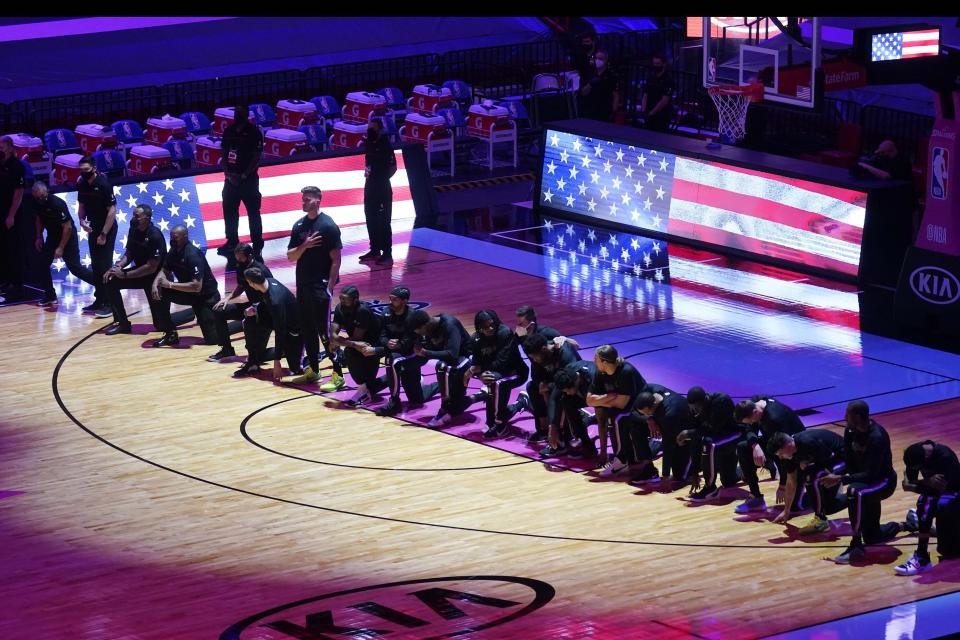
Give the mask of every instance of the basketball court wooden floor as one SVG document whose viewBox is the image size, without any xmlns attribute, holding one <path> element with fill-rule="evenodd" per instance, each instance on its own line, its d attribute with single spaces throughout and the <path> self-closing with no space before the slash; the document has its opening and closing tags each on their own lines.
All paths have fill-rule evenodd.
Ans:
<svg viewBox="0 0 960 640">
<path fill-rule="evenodd" d="M 149 350 L 142 335 L 108 337 L 96 332 L 107 324 L 78 314 L 87 297 L 66 292 L 57 313 L 23 306 L 0 309 L 5 338 L 0 373 L 0 545 L 3 561 L 1 637 L 6 638 L 142 639 L 165 638 L 658 638 L 875 637 L 895 629 L 897 637 L 933 637 L 956 629 L 956 600 L 960 571 L 955 560 L 917 578 L 896 577 L 892 568 L 913 550 L 912 536 L 875 549 L 865 566 L 843 567 L 821 560 L 845 547 L 845 518 L 828 534 L 801 541 L 791 528 L 732 514 L 737 492 L 716 504 L 690 506 L 685 491 L 643 491 L 402 422 L 339 408 L 334 400 L 254 379 L 231 380 L 232 366 L 204 362 L 213 349 L 192 343 L 187 349 Z M 628 338 L 659 333 L 655 325 L 694 322 L 700 332 L 709 321 L 675 284 L 670 304 L 662 307 L 460 257 L 407 245 L 409 229 L 397 233 L 403 249 L 393 269 L 359 267 L 352 258 L 363 249 L 356 230 L 345 230 L 350 243 L 343 282 L 357 284 L 365 298 L 384 298 L 391 285 L 402 282 L 433 309 L 453 312 L 468 325 L 476 309 L 490 305 L 507 318 L 519 303 L 535 304 L 543 321 L 594 346 L 625 330 Z M 958 371 L 945 354 L 932 354 L 932 369 L 913 372 L 934 396 L 902 400 L 916 406 L 878 416 L 891 433 L 897 463 L 906 444 L 929 436 L 959 448 L 958 400 L 942 400 Z M 724 376 L 712 369 L 708 331 L 696 344 L 681 341 L 649 363 L 649 371 L 668 372 L 672 362 L 698 363 L 705 379 L 718 383 Z M 744 340 L 790 371 L 793 349 L 766 343 L 759 329 Z M 900 491 L 883 504 L 885 515 L 899 520 L 914 501 Z M 298 457 L 274 455 L 243 440 L 243 422 L 272 448 Z M 756 310 L 758 326 L 790 310 Z M 761 386 L 737 371 L 736 387 Z M 722 300 L 700 290 L 704 309 Z M 924 357 L 903 344 L 904 358 Z M 848 371 L 876 379 L 882 371 Z M 278 269 L 280 280 L 291 282 L 292 272 Z M 775 487 L 762 485 L 771 504 Z"/>
</svg>

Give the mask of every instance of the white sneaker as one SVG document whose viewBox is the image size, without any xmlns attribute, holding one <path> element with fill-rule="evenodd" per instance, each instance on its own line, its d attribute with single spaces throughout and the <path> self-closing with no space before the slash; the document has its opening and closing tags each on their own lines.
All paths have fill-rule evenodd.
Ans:
<svg viewBox="0 0 960 640">
<path fill-rule="evenodd" d="M 911 558 L 895 568 L 895 572 L 899 575 L 904 576 L 913 576 L 925 572 L 933 567 L 933 565 L 929 558 L 922 558 L 915 553 Z"/>
<path fill-rule="evenodd" d="M 442 427 L 448 424 L 451 420 L 451 416 L 447 413 L 443 413 L 435 417 L 428 422 L 427 426 L 431 428 L 437 428 Z"/>
<path fill-rule="evenodd" d="M 599 473 L 599 477 L 610 477 L 619 474 L 628 468 L 628 465 L 620 461 L 617 457 L 613 457 L 610 461 L 606 463 Z"/>
</svg>

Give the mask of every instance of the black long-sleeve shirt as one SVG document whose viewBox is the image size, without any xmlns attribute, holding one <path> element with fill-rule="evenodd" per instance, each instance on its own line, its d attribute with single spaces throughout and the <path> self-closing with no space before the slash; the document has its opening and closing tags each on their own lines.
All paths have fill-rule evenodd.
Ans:
<svg viewBox="0 0 960 640">
<path fill-rule="evenodd" d="M 244 174 L 248 177 L 257 171 L 264 144 L 263 136 L 258 127 L 244 120 L 237 120 L 224 131 L 221 143 L 224 173 L 238 176 Z"/>
<path fill-rule="evenodd" d="M 767 401 L 759 423 L 751 426 L 746 434 L 747 442 L 752 445 L 761 441 L 765 443 L 768 438 L 775 432 L 779 431 L 791 435 L 802 432 L 805 428 L 798 415 L 788 406 L 772 398 L 761 396 L 754 396 L 751 400 L 752 402 Z"/>
<path fill-rule="evenodd" d="M 702 436 L 719 437 L 728 436 L 739 432 L 739 427 L 734 416 L 734 403 L 728 394 L 721 392 L 707 393 L 702 412 L 698 414 L 691 412 L 697 429 Z"/>
<path fill-rule="evenodd" d="M 437 316 L 441 325 L 435 336 L 428 337 L 425 341 L 426 358 L 440 360 L 451 365 L 456 365 L 462 357 L 469 355 L 470 337 L 459 320 L 447 314 L 441 314 Z"/>
<path fill-rule="evenodd" d="M 350 340 L 374 343 L 380 338 L 382 317 L 374 312 L 367 302 L 360 301 L 350 310 L 345 309 L 341 303 L 334 308 L 333 321 L 342 331 L 346 332 Z"/>
<path fill-rule="evenodd" d="M 782 460 L 782 467 L 785 472 L 797 471 L 802 465 L 819 469 L 828 469 L 831 465 L 844 459 L 844 439 L 841 435 L 826 429 L 809 429 L 792 436 L 796 445 L 796 450 L 792 458 Z"/>
<path fill-rule="evenodd" d="M 665 437 L 674 437 L 683 430 L 691 427 L 695 422 L 686 399 L 683 395 L 675 393 L 669 390 L 659 392 L 663 399 L 656 407 L 651 417 L 657 423 Z"/>
<path fill-rule="evenodd" d="M 946 481 L 946 486 L 942 492 L 936 492 L 932 489 L 923 485 L 919 485 L 920 493 L 927 495 L 937 495 L 941 493 L 953 493 L 960 492 L 960 463 L 957 456 L 950 448 L 940 444 L 935 444 L 931 458 L 925 460 L 919 468 L 913 468 L 907 467 L 905 475 L 908 482 L 916 484 L 920 475 L 926 480 L 936 475 L 942 475 Z"/>
<path fill-rule="evenodd" d="M 231 297 L 242 292 L 246 294 L 248 301 L 252 304 L 262 300 L 262 294 L 250 285 L 245 276 L 246 269 L 257 268 L 261 270 L 267 278 L 272 278 L 272 273 L 268 267 L 260 261 L 254 259 L 242 267 L 238 266 L 236 273 L 237 284 Z"/>
<path fill-rule="evenodd" d="M 577 394 L 581 399 L 585 400 L 597 371 L 596 366 L 592 361 L 587 361 L 581 360 L 566 366 L 564 369 L 569 372 L 579 376 L 576 388 Z"/>
<path fill-rule="evenodd" d="M 850 427 L 846 428 L 844 434 L 844 444 L 846 464 L 846 473 L 842 478 L 844 484 L 857 483 L 878 484 L 890 479 L 895 473 L 892 462 L 892 454 L 889 436 L 883 427 L 871 420 L 868 430 L 864 432 L 860 432 Z"/>
<path fill-rule="evenodd" d="M 381 330 L 379 343 L 376 347 L 378 356 L 393 354 L 401 356 L 411 355 L 417 337 L 415 333 L 409 330 L 407 326 L 407 320 L 411 311 L 410 306 L 405 306 L 402 314 L 396 314 L 389 307 L 387 313 L 381 320 Z M 393 349 L 388 348 L 387 343 L 391 340 L 397 340 L 397 346 Z"/>
<path fill-rule="evenodd" d="M 298 334 L 300 330 L 299 308 L 295 296 L 281 283 L 272 277 L 266 279 L 270 287 L 257 307 L 261 312 L 266 311 L 270 317 L 275 336 L 275 358 L 279 359 L 284 356 L 283 349 L 288 334 Z"/>
<path fill-rule="evenodd" d="M 556 347 L 555 344 L 549 343 L 549 347 L 552 351 L 545 362 L 539 363 L 531 361 L 531 381 L 538 384 L 542 382 L 552 382 L 556 372 L 565 367 L 580 360 L 579 353 L 568 343 L 564 343 L 561 347 Z"/>
<path fill-rule="evenodd" d="M 505 324 L 501 324 L 493 336 L 488 338 L 480 332 L 474 333 L 471 339 L 470 348 L 473 366 L 479 367 L 484 371 L 488 371 L 503 376 L 513 375 L 526 370 L 526 366 L 521 357 L 517 340 L 515 335 Z"/>
<path fill-rule="evenodd" d="M 369 171 L 368 181 L 384 181 L 388 180 L 396 170 L 396 156 L 387 136 L 381 133 L 375 141 L 365 143 L 365 163 Z"/>
</svg>

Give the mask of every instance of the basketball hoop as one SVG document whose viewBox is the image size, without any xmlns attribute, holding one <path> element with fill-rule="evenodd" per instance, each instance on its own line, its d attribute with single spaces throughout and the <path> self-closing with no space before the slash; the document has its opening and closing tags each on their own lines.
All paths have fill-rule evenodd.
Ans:
<svg viewBox="0 0 960 640">
<path fill-rule="evenodd" d="M 719 131 L 721 140 L 727 139 L 732 144 L 744 138 L 746 133 L 745 120 L 750 103 L 763 101 L 764 85 L 758 82 L 741 86 L 735 85 L 720 85 L 708 87 L 708 92 L 717 109 L 719 117 Z"/>
</svg>

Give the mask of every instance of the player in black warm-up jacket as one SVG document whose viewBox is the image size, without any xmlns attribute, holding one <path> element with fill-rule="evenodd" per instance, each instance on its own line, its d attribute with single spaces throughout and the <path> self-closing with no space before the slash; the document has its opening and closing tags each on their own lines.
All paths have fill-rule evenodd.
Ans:
<svg viewBox="0 0 960 640">
<path fill-rule="evenodd" d="M 555 340 L 550 340 L 541 333 L 535 333 L 524 338 L 522 346 L 531 363 L 530 380 L 527 385 L 525 393 L 521 392 L 516 402 L 507 409 L 511 416 L 521 409 L 527 409 L 533 414 L 535 421 L 535 429 L 528 438 L 528 443 L 534 443 L 548 438 L 550 427 L 559 428 L 562 409 L 560 402 L 560 392 L 556 390 L 553 384 L 554 375 L 563 368 L 580 360 L 579 354 L 570 342 L 559 343 Z"/>
<path fill-rule="evenodd" d="M 477 313 L 475 319 L 475 332 L 470 340 L 471 363 L 465 374 L 464 384 L 465 388 L 471 376 L 479 378 L 484 386 L 484 390 L 474 399 L 486 401 L 486 423 L 487 429 L 483 437 L 489 439 L 505 436 L 508 421 L 512 417 L 508 406 L 511 391 L 527 382 L 529 370 L 521 356 L 515 334 L 501 321 L 494 310 L 484 310 Z"/>
<path fill-rule="evenodd" d="M 935 517 L 938 543 L 937 549 L 943 559 L 960 557 L 960 463 L 956 454 L 949 447 L 928 440 L 908 446 L 903 455 L 906 470 L 903 485 L 904 490 L 920 494 L 917 503 L 917 509 L 909 511 L 904 528 L 918 532 L 918 546 L 910 559 L 895 568 L 896 574 L 910 576 L 925 572 L 933 566 L 927 549 Z"/>
<path fill-rule="evenodd" d="M 791 436 L 779 431 L 772 435 L 768 444 L 768 453 L 778 458 L 785 475 L 786 483 L 783 511 L 773 522 L 786 524 L 792 515 L 791 505 L 800 488 L 805 488 L 808 496 L 812 499 L 815 512 L 810 522 L 799 529 L 799 535 L 810 535 L 827 531 L 830 527 L 826 516 L 841 510 L 846 503 L 838 497 L 836 489 L 827 489 L 821 486 L 820 479 L 831 473 L 835 474 L 841 472 L 845 465 L 844 438 L 835 432 L 825 429 L 810 429 Z"/>
<path fill-rule="evenodd" d="M 702 473 L 703 487 L 697 488 L 699 480 L 691 475 L 692 489 L 690 500 L 694 502 L 704 502 L 718 497 L 720 491 L 717 485 L 718 475 L 723 487 L 732 487 L 739 482 L 737 449 L 742 433 L 734 417 L 734 404 L 730 396 L 723 392 L 706 393 L 702 387 L 694 386 L 686 394 L 694 424 L 692 428 L 678 434 L 678 444 L 689 441 L 693 457 L 699 451 L 699 462 L 694 458 L 693 474 Z"/>
<path fill-rule="evenodd" d="M 829 474 L 823 477 L 820 482 L 823 487 L 829 488 L 841 483 L 847 487 L 846 495 L 852 538 L 850 545 L 843 553 L 832 560 L 839 564 L 847 564 L 863 559 L 866 554 L 865 544 L 877 544 L 892 539 L 901 529 L 901 525 L 894 521 L 880 526 L 881 501 L 891 496 L 896 488 L 897 476 L 892 464 L 892 455 L 889 437 L 884 428 L 871 419 L 867 403 L 858 399 L 848 404 L 846 411 L 847 428 L 844 433 L 844 444 L 846 468 L 843 475 Z"/>
<path fill-rule="evenodd" d="M 549 436 L 550 443 L 539 453 L 544 457 L 554 457 L 569 454 L 574 457 L 595 458 L 597 454 L 596 448 L 587 431 L 584 408 L 587 404 L 586 399 L 597 371 L 595 363 L 587 361 L 577 361 L 558 371 L 554 376 L 554 388 L 559 392 L 564 424 L 558 429 L 551 429 Z M 580 451 L 570 451 L 568 447 L 575 437 L 580 443 Z"/>
<path fill-rule="evenodd" d="M 737 446 L 739 463 L 743 477 L 749 487 L 752 496 L 734 509 L 736 513 L 741 514 L 753 511 L 765 511 L 767 507 L 759 486 L 757 468 L 766 466 L 781 477 L 777 492 L 777 502 L 782 499 L 786 481 L 783 473 L 776 465 L 776 461 L 768 461 L 764 453 L 770 437 L 778 431 L 792 435 L 803 431 L 804 427 L 799 417 L 790 407 L 772 398 L 758 395 L 737 405 L 735 409 L 735 420 L 746 426 L 743 439 Z M 799 509 L 799 504 L 793 504 L 792 508 Z"/>
<path fill-rule="evenodd" d="M 408 325 L 422 340 L 414 346 L 415 355 L 437 361 L 436 370 L 438 382 L 425 386 L 424 395 L 429 398 L 435 393 L 438 386 L 442 396 L 442 403 L 436 416 L 427 423 L 432 428 L 445 426 L 451 419 L 464 411 L 469 405 L 464 384 L 464 374 L 469 366 L 470 344 L 470 337 L 458 319 L 445 313 L 432 317 L 423 310 L 416 310 L 409 316 Z"/>
<path fill-rule="evenodd" d="M 428 360 L 414 353 L 414 345 L 418 337 L 409 324 L 408 320 L 413 311 L 408 304 L 411 293 L 409 288 L 401 285 L 392 289 L 389 298 L 389 310 L 382 320 L 381 336 L 376 350 L 378 355 L 388 359 L 385 374 L 368 386 L 373 394 L 384 388 L 389 388 L 390 398 L 386 404 L 375 412 L 380 416 L 388 416 L 396 414 L 400 409 L 400 391 L 402 386 L 409 405 L 421 405 L 437 391 L 437 385 L 433 384 L 426 386 L 421 383 L 421 370 Z M 425 395 L 425 391 L 430 391 L 431 396 Z"/>
<path fill-rule="evenodd" d="M 663 457 L 662 466 L 664 478 L 672 477 L 673 482 L 687 483 L 691 467 L 691 447 L 685 442 L 678 439 L 679 434 L 691 428 L 695 423 L 687 401 L 683 396 L 659 385 L 647 385 L 646 389 L 638 396 L 634 406 L 635 412 L 646 418 L 649 435 L 662 437 Z"/>
</svg>

